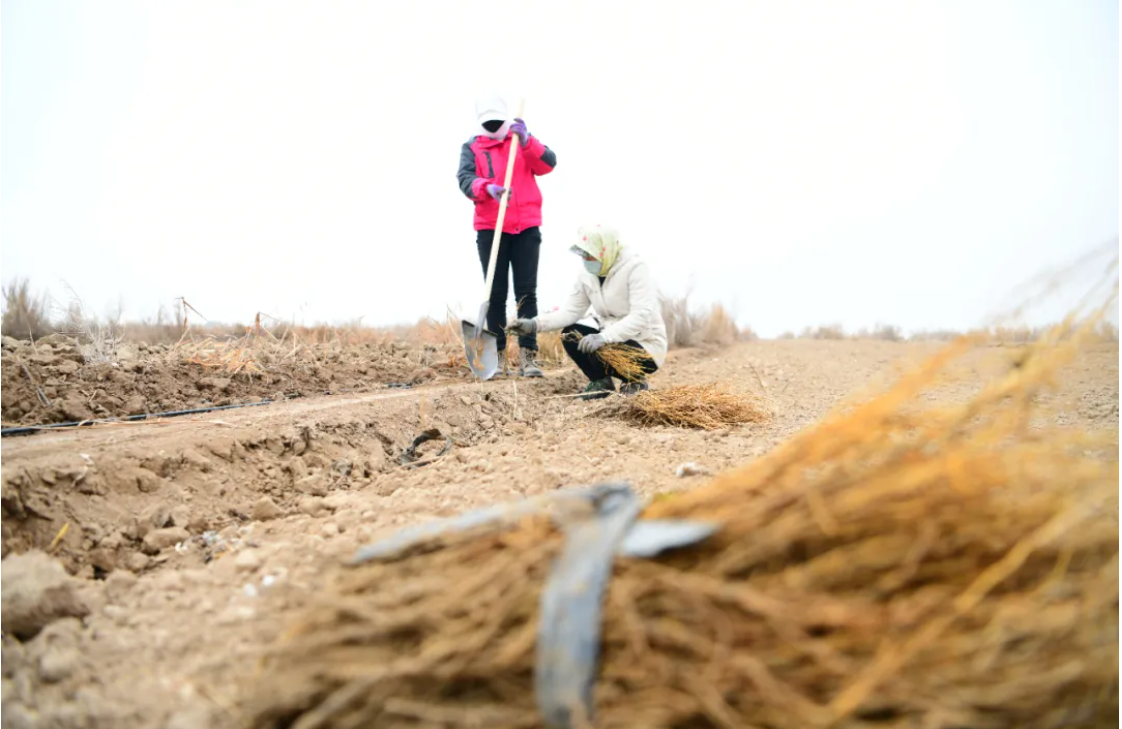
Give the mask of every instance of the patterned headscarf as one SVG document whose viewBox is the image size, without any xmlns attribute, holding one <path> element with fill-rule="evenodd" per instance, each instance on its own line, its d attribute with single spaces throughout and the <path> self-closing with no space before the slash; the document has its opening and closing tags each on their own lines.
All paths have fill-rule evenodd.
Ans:
<svg viewBox="0 0 1122 729">
<path fill-rule="evenodd" d="M 578 254 L 586 254 L 601 262 L 602 266 L 600 276 L 606 276 L 617 260 L 623 248 L 619 241 L 618 232 L 613 228 L 599 224 L 587 224 L 580 227 L 578 231 L 578 240 L 572 248 L 573 252 Z"/>
</svg>

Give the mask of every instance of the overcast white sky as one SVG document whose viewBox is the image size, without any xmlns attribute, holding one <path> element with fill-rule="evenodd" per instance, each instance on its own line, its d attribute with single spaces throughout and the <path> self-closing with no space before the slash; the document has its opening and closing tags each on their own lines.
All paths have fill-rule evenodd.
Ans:
<svg viewBox="0 0 1122 729">
<path fill-rule="evenodd" d="M 0 220 L 2 279 L 24 276 L 62 298 L 65 279 L 98 311 L 122 298 L 129 318 L 153 315 L 158 305 L 183 295 L 213 321 L 249 321 L 257 311 L 312 321 L 400 322 L 479 302 L 483 293 L 469 203 L 454 179 L 460 147 L 474 129 L 473 99 L 494 92 L 525 96 L 527 127 L 559 155 L 556 171 L 540 181 L 545 199 L 539 299 L 545 309 L 561 303 L 581 265 L 567 248 L 583 220 L 609 221 L 651 264 L 663 293 L 725 303 L 764 336 L 831 321 L 855 328 L 883 321 L 913 328 L 968 327 L 984 320 L 1018 282 L 1119 235 L 1119 4 L 1105 0 L 822 1 L 566 2 L 162 2 L 4 0 L 0 20 Z"/>
</svg>

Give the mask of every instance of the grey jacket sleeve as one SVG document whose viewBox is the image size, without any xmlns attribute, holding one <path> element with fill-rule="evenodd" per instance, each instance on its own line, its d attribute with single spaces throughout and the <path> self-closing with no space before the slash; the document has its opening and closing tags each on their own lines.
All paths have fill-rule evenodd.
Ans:
<svg viewBox="0 0 1122 729">
<path fill-rule="evenodd" d="M 457 175 L 460 189 L 469 199 L 476 200 L 476 196 L 473 192 L 473 183 L 477 179 L 476 168 L 475 155 L 471 148 L 474 137 L 462 145 L 459 167 Z"/>
</svg>

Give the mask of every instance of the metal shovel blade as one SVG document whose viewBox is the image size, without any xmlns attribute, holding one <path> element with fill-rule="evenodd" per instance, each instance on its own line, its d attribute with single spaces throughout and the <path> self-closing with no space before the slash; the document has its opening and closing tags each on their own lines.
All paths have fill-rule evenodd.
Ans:
<svg viewBox="0 0 1122 729">
<path fill-rule="evenodd" d="M 499 360 L 497 344 L 497 336 L 483 328 L 483 323 L 486 319 L 486 303 L 481 309 L 476 323 L 462 319 L 462 333 L 465 349 L 465 355 L 469 367 L 476 376 L 485 381 L 491 379 L 497 372 L 499 368 Z"/>
</svg>

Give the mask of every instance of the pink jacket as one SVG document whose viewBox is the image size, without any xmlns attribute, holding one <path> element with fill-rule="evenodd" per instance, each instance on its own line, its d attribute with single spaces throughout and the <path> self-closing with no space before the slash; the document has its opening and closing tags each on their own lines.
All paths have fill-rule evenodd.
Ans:
<svg viewBox="0 0 1122 729">
<path fill-rule="evenodd" d="M 505 140 L 496 140 L 483 136 L 475 136 L 462 146 L 458 178 L 461 191 L 475 202 L 474 230 L 494 230 L 498 215 L 499 203 L 485 191 L 486 184 L 504 185 L 508 156 L 512 144 L 517 144 L 517 135 L 509 134 Z M 503 224 L 503 232 L 517 234 L 528 228 L 540 226 L 542 221 L 541 211 L 542 197 L 535 178 L 552 172 L 556 164 L 556 154 L 531 134 L 527 145 L 519 149 L 512 176 L 511 194 Z"/>
</svg>

